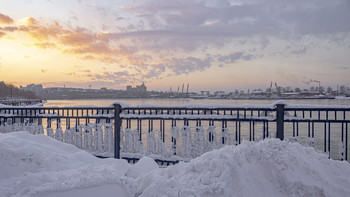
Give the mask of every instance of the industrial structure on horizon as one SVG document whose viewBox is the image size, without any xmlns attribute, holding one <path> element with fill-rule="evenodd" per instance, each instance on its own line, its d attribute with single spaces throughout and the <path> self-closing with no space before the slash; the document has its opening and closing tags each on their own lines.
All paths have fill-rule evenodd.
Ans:
<svg viewBox="0 0 350 197">
<path fill-rule="evenodd" d="M 179 85 L 176 92 L 170 86 L 170 91 L 149 91 L 144 83 L 133 87 L 130 85 L 126 86 L 126 90 L 120 90 L 108 89 L 104 87 L 97 89 L 70 88 L 65 86 L 61 87 L 53 87 L 45 88 L 40 84 L 30 84 L 24 87 L 20 85 L 20 90 L 33 92 L 38 98 L 47 99 L 117 99 L 140 98 L 181 98 L 204 99 L 320 99 L 324 98 L 329 99 L 335 98 L 335 96 L 345 96 L 350 97 L 350 88 L 342 85 L 335 90 L 329 87 L 326 89 L 320 85 L 320 82 L 314 80 L 310 82 L 315 82 L 319 84 L 318 87 L 311 86 L 309 89 L 304 89 L 278 86 L 277 83 L 271 82 L 270 86 L 266 90 L 256 89 L 244 91 L 240 90 L 235 90 L 234 92 L 216 91 L 208 91 L 204 90 L 199 92 L 190 92 L 188 83 L 185 91 L 185 84 L 182 85 L 182 89 Z"/>
</svg>

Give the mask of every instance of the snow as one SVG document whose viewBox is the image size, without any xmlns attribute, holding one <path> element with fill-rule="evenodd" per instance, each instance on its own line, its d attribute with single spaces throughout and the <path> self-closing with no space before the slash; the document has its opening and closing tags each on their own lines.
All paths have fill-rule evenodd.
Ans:
<svg viewBox="0 0 350 197">
<path fill-rule="evenodd" d="M 254 109 L 265 108 L 274 109 L 275 105 L 273 104 L 264 105 L 250 104 L 231 105 L 221 104 L 193 104 L 173 105 L 163 105 L 145 104 L 140 104 L 142 105 L 132 106 L 129 105 L 127 108 L 171 108 L 175 108 L 194 109 L 199 109 L 203 108 L 210 109 L 214 109 L 223 108 L 221 109 L 230 108 L 238 108 L 245 109 L 256 108 Z"/>
<path fill-rule="evenodd" d="M 270 139 L 257 143 L 244 141 L 242 145 L 236 146 L 227 146 L 221 149 L 209 152 L 194 160 L 189 163 L 183 163 L 149 173 L 137 180 L 135 186 L 130 192 L 135 191 L 135 195 L 146 196 L 347 196 L 350 192 L 350 180 L 349 176 L 350 170 L 350 163 L 331 160 L 324 154 L 318 153 L 312 148 L 304 147 L 297 143 L 282 142 L 277 139 Z"/>
<path fill-rule="evenodd" d="M 164 168 L 160 168 L 151 157 L 144 157 L 137 163 L 133 165 L 129 164 L 124 160 L 112 159 L 99 159 L 73 145 L 61 142 L 44 135 L 33 135 L 27 132 L 22 131 L 0 134 L 0 196 L 8 197 L 27 196 L 53 197 L 74 196 L 118 196 L 122 197 L 131 196 L 244 196 L 347 196 L 350 192 L 350 164 L 346 161 L 337 161 L 328 159 L 328 155 L 318 152 L 313 147 L 305 147 L 299 144 L 275 139 L 268 139 L 258 142 L 243 141 L 242 145 L 234 146 L 226 146 L 206 153 L 188 162 L 184 162 Z"/>
</svg>

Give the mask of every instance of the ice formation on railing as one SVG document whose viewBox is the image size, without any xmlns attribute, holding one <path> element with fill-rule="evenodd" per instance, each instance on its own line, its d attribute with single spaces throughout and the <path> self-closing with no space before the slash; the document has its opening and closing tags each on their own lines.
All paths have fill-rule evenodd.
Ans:
<svg viewBox="0 0 350 197">
<path fill-rule="evenodd" d="M 205 139 L 204 134 L 205 130 L 202 127 L 198 126 L 197 126 L 193 136 L 193 144 L 192 155 L 193 157 L 197 157 L 201 155 L 205 152 Z"/>
<path fill-rule="evenodd" d="M 74 140 L 73 142 L 73 135 L 75 131 L 75 130 L 74 126 L 73 128 L 69 128 L 65 130 L 64 135 L 64 142 L 69 144 L 73 144 Z"/>
<path fill-rule="evenodd" d="M 84 149 L 90 151 L 92 151 L 92 129 L 89 125 L 85 125 L 83 126 L 84 130 Z"/>
<path fill-rule="evenodd" d="M 294 136 L 296 137 L 290 137 L 286 139 L 286 141 L 291 142 L 297 142 L 301 143 L 301 138 L 298 136 Z"/>
<path fill-rule="evenodd" d="M 60 124 L 57 126 L 59 126 L 56 130 L 55 134 L 54 135 L 56 140 L 63 141 L 63 132 Z"/>
<path fill-rule="evenodd" d="M 217 148 L 217 145 L 216 140 L 217 142 L 216 135 L 216 126 L 214 125 L 210 125 L 207 130 L 208 137 L 207 141 L 206 152 L 209 151 L 213 150 L 213 149 Z"/>
<path fill-rule="evenodd" d="M 345 158 L 345 147 L 344 142 L 340 141 L 338 144 L 338 150 L 339 158 L 342 160 L 346 159 Z"/>
<path fill-rule="evenodd" d="M 105 147 L 104 151 L 108 153 L 112 153 L 114 151 L 113 128 L 111 124 L 106 124 L 104 125 L 105 127 L 105 138 L 104 145 Z"/>
<path fill-rule="evenodd" d="M 192 156 L 192 142 L 191 131 L 189 126 L 183 126 L 181 130 L 182 148 L 181 146 L 182 156 L 184 158 L 191 158 Z"/>
<path fill-rule="evenodd" d="M 306 140 L 306 146 L 315 147 L 315 138 L 311 137 L 307 137 Z"/>
<path fill-rule="evenodd" d="M 74 137 L 73 136 L 74 140 L 74 145 L 81 149 L 82 147 L 82 127 L 84 126 L 78 125 L 75 128 Z"/>
<path fill-rule="evenodd" d="M 208 151 L 227 145 L 236 143 L 234 133 L 227 128 L 217 128 L 214 124 L 206 127 L 199 126 L 191 127 L 186 125 L 181 127 L 173 126 L 166 131 L 152 130 L 150 132 L 140 131 L 136 129 L 126 128 L 121 128 L 121 153 L 125 155 L 130 155 L 133 157 L 138 157 L 144 155 L 148 155 L 160 159 L 172 159 L 178 156 L 185 160 L 197 157 Z M 36 123 L 30 123 L 26 122 L 24 123 L 6 124 L 0 125 L 0 132 L 6 132 L 26 130 L 33 134 L 43 134 L 45 130 L 45 134 L 56 139 L 76 146 L 97 155 L 106 156 L 113 156 L 114 150 L 114 124 L 108 123 L 92 123 L 76 125 L 71 128 L 69 124 L 66 128 L 58 123 L 51 127 L 51 124 L 45 125 L 45 129 L 43 125 Z M 294 142 L 301 142 L 302 138 L 307 146 L 315 147 L 315 138 L 309 138 L 291 137 L 286 140 Z M 344 159 L 345 150 L 344 143 L 339 144 L 339 155 Z M 170 138 L 164 139 L 163 133 L 167 132 L 171 134 Z"/>
<path fill-rule="evenodd" d="M 178 150 L 176 147 L 177 140 L 179 137 L 179 133 L 180 129 L 178 127 L 174 126 L 173 125 L 170 129 L 171 134 L 172 138 L 171 143 L 171 149 L 173 153 L 173 154 L 178 155 L 179 155 Z"/>
<path fill-rule="evenodd" d="M 54 136 L 53 128 L 49 127 L 47 127 L 46 130 L 47 136 L 51 137 L 55 137 Z"/>
<path fill-rule="evenodd" d="M 229 145 L 230 143 L 230 133 L 228 128 L 222 128 L 221 137 L 221 143 L 218 143 L 222 146 Z"/>
<path fill-rule="evenodd" d="M 96 123 L 95 128 L 94 137 L 95 135 L 94 147 L 96 152 L 103 152 L 103 133 L 102 126 L 101 124 L 97 124 Z"/>
<path fill-rule="evenodd" d="M 146 155 L 148 155 L 155 154 L 156 152 L 156 147 L 155 132 L 152 130 L 153 131 L 149 131 L 147 134 L 147 144 Z"/>
<path fill-rule="evenodd" d="M 158 132 L 157 150 L 156 154 L 161 155 L 167 158 L 172 156 L 173 154 L 172 152 L 166 145 L 163 141 L 163 137 L 160 130 Z"/>
<path fill-rule="evenodd" d="M 125 128 L 125 132 L 121 132 L 124 133 L 124 140 L 122 140 L 121 144 L 125 144 L 122 152 L 134 153 L 137 152 L 136 149 L 137 145 L 136 144 L 138 136 L 138 130 L 134 130 L 129 128 Z M 123 139 L 122 137 L 121 139 Z"/>
</svg>

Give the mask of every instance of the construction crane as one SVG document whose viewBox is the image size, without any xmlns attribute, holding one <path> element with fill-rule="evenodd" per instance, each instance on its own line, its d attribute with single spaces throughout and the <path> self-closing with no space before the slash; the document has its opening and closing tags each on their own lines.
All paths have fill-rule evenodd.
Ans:
<svg viewBox="0 0 350 197">
<path fill-rule="evenodd" d="M 186 95 L 188 95 L 189 87 L 189 82 L 187 85 Z"/>
<path fill-rule="evenodd" d="M 272 84 L 273 86 L 272 80 L 270 86 L 269 90 L 270 96 L 272 93 Z"/>
<path fill-rule="evenodd" d="M 275 81 L 275 86 L 278 93 L 278 96 L 281 97 L 281 94 L 280 87 L 278 87 L 276 82 Z"/>
</svg>

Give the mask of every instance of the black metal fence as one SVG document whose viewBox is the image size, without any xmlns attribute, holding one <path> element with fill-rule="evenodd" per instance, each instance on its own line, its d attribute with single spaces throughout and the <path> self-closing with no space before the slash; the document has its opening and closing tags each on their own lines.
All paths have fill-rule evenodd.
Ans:
<svg viewBox="0 0 350 197">
<path fill-rule="evenodd" d="M 129 106 L 123 107 L 119 104 L 107 107 L 86 106 L 76 107 L 6 107 L 0 108 L 0 132 L 7 132 L 22 130 L 28 130 L 34 134 L 42 133 L 64 142 L 73 144 L 98 156 L 122 158 L 134 161 L 148 154 L 158 162 L 168 164 L 197 157 L 205 152 L 227 145 L 239 145 L 243 140 L 254 141 L 274 137 L 291 141 L 296 141 L 311 146 L 328 153 L 333 159 L 348 160 L 348 125 L 350 121 L 350 106 L 328 106 L 286 105 L 283 101 L 272 105 L 220 106 L 153 106 L 135 107 Z"/>
</svg>

